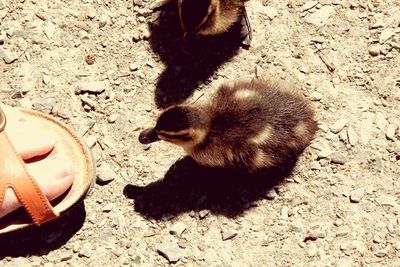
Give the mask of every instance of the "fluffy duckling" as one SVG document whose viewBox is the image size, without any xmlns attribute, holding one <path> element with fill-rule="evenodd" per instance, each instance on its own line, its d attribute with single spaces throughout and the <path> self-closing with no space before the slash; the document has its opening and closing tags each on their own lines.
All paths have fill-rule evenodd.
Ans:
<svg viewBox="0 0 400 267">
<path fill-rule="evenodd" d="M 178 0 L 178 8 L 181 25 L 184 33 L 183 36 L 183 48 L 188 43 L 198 36 L 217 35 L 228 31 L 231 26 L 238 21 L 241 20 L 241 36 L 243 39 L 243 44 L 249 47 L 252 38 L 250 25 L 244 5 L 247 0 Z"/>
<path fill-rule="evenodd" d="M 245 169 L 251 172 L 281 165 L 299 155 L 309 144 L 318 128 L 313 111 L 308 101 L 298 92 L 264 80 L 253 80 L 228 83 L 221 86 L 208 104 L 204 105 L 193 105 L 185 104 L 173 106 L 163 111 L 159 117 L 155 127 L 143 130 L 138 138 L 141 143 L 147 144 L 161 139 L 180 146 L 196 161 L 202 165 L 214 167 L 224 167 Z"/>
</svg>

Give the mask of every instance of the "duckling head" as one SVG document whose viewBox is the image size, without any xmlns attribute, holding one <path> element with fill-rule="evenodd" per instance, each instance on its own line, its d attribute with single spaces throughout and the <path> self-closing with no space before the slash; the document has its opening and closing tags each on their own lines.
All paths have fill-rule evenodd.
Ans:
<svg viewBox="0 0 400 267">
<path fill-rule="evenodd" d="M 194 40 L 199 35 L 207 35 L 210 28 L 214 25 L 217 18 L 217 14 L 219 11 L 219 0 L 178 0 L 178 7 L 180 20 L 182 28 L 184 32 L 183 36 L 182 45 L 186 44 Z"/>
<path fill-rule="evenodd" d="M 160 114 L 155 127 L 146 129 L 141 132 L 139 136 L 139 141 L 143 144 L 148 144 L 160 140 L 162 140 L 173 143 L 182 147 L 186 150 L 202 142 L 207 134 L 208 124 L 208 119 L 206 113 L 199 108 L 188 106 L 174 106 L 167 109 Z"/>
</svg>

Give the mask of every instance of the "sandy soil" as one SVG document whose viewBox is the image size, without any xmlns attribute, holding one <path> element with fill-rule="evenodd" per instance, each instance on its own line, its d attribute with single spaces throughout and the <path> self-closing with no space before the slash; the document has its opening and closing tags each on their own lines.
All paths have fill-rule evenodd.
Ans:
<svg viewBox="0 0 400 267">
<path fill-rule="evenodd" d="M 400 2 L 377 0 L 324 0 L 314 1 L 292 0 L 250 0 L 247 6 L 253 29 L 253 43 L 249 50 L 237 47 L 234 30 L 222 39 L 205 40 L 201 47 L 205 54 L 190 59 L 181 57 L 178 45 L 179 29 L 173 8 L 160 8 L 158 2 L 143 0 L 125 1 L 93 0 L 77 1 L 0 0 L 0 101 L 11 105 L 39 110 L 56 116 L 74 127 L 91 147 L 98 167 L 98 183 L 85 201 L 85 211 L 66 221 L 75 227 L 47 230 L 36 240 L 21 244 L 20 248 L 5 253 L 0 261 L 1 266 L 169 266 L 370 266 L 400 266 L 400 177 L 400 54 Z M 198 167 L 177 148 L 165 143 L 142 146 L 137 140 L 140 130 L 153 124 L 160 108 L 183 101 L 205 101 L 222 81 L 256 75 L 290 78 L 313 101 L 321 129 L 312 144 L 300 158 L 293 172 L 280 183 L 271 178 L 266 182 L 225 177 Z"/>
</svg>

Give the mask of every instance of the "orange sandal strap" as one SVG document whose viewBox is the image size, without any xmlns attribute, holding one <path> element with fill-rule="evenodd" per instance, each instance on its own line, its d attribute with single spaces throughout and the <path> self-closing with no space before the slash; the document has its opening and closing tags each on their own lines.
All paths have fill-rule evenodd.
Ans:
<svg viewBox="0 0 400 267">
<path fill-rule="evenodd" d="M 2 205 L 7 188 L 12 188 L 19 201 L 23 206 L 36 225 L 40 225 L 58 217 L 59 215 L 54 212 L 50 203 L 39 187 L 34 178 L 29 174 L 21 157 L 17 153 L 5 132 L 0 130 L 0 206 Z"/>
</svg>

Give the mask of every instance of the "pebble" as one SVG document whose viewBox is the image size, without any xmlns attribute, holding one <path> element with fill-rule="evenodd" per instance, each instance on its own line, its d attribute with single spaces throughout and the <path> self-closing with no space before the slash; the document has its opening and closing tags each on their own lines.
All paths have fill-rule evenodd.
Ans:
<svg viewBox="0 0 400 267">
<path fill-rule="evenodd" d="M 103 212 L 109 212 L 114 208 L 114 204 L 113 203 L 109 203 L 105 205 L 102 209 Z"/>
<path fill-rule="evenodd" d="M 95 109 L 97 104 L 97 102 L 93 100 L 86 95 L 81 95 L 81 97 L 80 97 L 83 104 L 85 104 L 91 108 L 91 109 Z"/>
<path fill-rule="evenodd" d="M 347 137 L 350 145 L 355 146 L 358 142 L 359 139 L 357 134 L 353 128 L 354 127 L 350 126 L 347 129 Z"/>
<path fill-rule="evenodd" d="M 169 233 L 176 236 L 180 237 L 182 234 L 187 228 L 187 226 L 182 222 L 178 222 L 174 224 L 170 229 Z"/>
<path fill-rule="evenodd" d="M 360 143 L 365 145 L 368 144 L 370 139 L 372 135 L 372 121 L 368 119 L 364 119 L 360 124 Z"/>
<path fill-rule="evenodd" d="M 118 114 L 114 113 L 110 115 L 107 119 L 107 120 L 109 123 L 113 123 L 117 120 L 118 116 Z"/>
<path fill-rule="evenodd" d="M 396 197 L 387 195 L 383 195 L 375 198 L 376 202 L 380 205 L 387 206 L 395 206 L 396 204 Z"/>
<path fill-rule="evenodd" d="M 43 83 L 46 85 L 48 85 L 50 83 L 50 79 L 49 75 L 45 75 L 45 73 L 42 78 Z"/>
<path fill-rule="evenodd" d="M 387 124 L 387 122 L 385 114 L 384 114 L 380 112 L 376 113 L 375 119 L 375 123 L 378 129 L 383 130 L 386 128 Z"/>
<path fill-rule="evenodd" d="M 323 159 L 327 158 L 332 154 L 332 150 L 329 148 L 325 148 L 321 150 L 320 150 L 317 155 L 318 159 Z"/>
<path fill-rule="evenodd" d="M 380 53 L 381 48 L 377 45 L 373 45 L 369 47 L 368 50 L 369 54 L 372 56 L 378 56 Z"/>
<path fill-rule="evenodd" d="M 61 262 L 70 260 L 71 258 L 72 260 L 72 254 L 67 252 L 65 252 L 60 255 L 60 260 Z"/>
<path fill-rule="evenodd" d="M 343 165 L 344 164 L 348 161 L 347 160 L 345 156 L 339 152 L 334 152 L 330 154 L 329 157 L 332 163 Z"/>
<path fill-rule="evenodd" d="M 49 114 L 52 112 L 54 103 L 55 102 L 53 98 L 35 98 L 37 99 L 32 99 L 32 104 L 33 108 L 39 111 L 44 113 Z"/>
<path fill-rule="evenodd" d="M 141 37 L 140 39 L 140 32 L 137 30 L 132 33 L 132 38 L 133 42 L 137 42 L 140 41 Z"/>
<path fill-rule="evenodd" d="M 256 65 L 255 68 L 255 76 L 258 78 L 263 77 L 265 73 L 264 69 L 258 65 Z"/>
<path fill-rule="evenodd" d="M 396 131 L 398 127 L 397 125 L 393 124 L 389 124 L 388 128 L 387 126 L 386 134 L 385 134 L 387 139 L 395 141 L 396 137 Z"/>
<path fill-rule="evenodd" d="M 176 244 L 172 243 L 163 243 L 165 244 L 160 244 L 157 248 L 157 252 L 169 261 L 169 263 L 175 263 L 179 261 L 179 260 L 182 256 L 181 248 Z"/>
<path fill-rule="evenodd" d="M 303 232 L 302 224 L 297 222 L 292 222 L 294 223 L 289 224 L 288 231 L 292 232 L 296 232 L 299 233 Z"/>
<path fill-rule="evenodd" d="M 313 161 L 312 163 L 311 161 L 310 168 L 312 170 L 321 170 L 321 166 L 319 162 L 317 161 Z"/>
<path fill-rule="evenodd" d="M 383 257 L 387 255 L 389 251 L 389 247 L 386 247 L 386 248 L 379 250 L 373 254 L 375 254 L 375 256 L 379 257 Z"/>
<path fill-rule="evenodd" d="M 336 121 L 330 128 L 331 132 L 335 133 L 336 134 L 338 133 L 347 125 L 348 121 L 346 118 L 342 117 Z"/>
<path fill-rule="evenodd" d="M 89 19 L 91 19 L 95 18 L 97 13 L 95 9 L 91 8 L 88 8 L 85 12 L 85 17 Z"/>
<path fill-rule="evenodd" d="M 322 99 L 323 95 L 321 93 L 314 91 L 314 92 L 309 95 L 311 96 L 309 96 L 311 101 L 320 101 Z"/>
<path fill-rule="evenodd" d="M 318 4 L 318 1 L 310 1 L 306 2 L 301 8 L 300 11 L 303 12 L 308 10 L 314 7 Z"/>
<path fill-rule="evenodd" d="M 97 170 L 97 181 L 101 183 L 108 183 L 114 180 L 116 176 L 116 174 L 112 167 L 111 167 L 109 163 L 105 162 L 102 162 L 102 163 L 98 169 Z"/>
<path fill-rule="evenodd" d="M 386 28 L 388 29 L 384 29 L 381 33 L 379 38 L 379 42 L 380 44 L 384 44 L 387 41 L 394 35 L 394 31 L 392 29 Z"/>
<path fill-rule="evenodd" d="M 46 35 L 49 40 L 51 40 L 53 38 L 55 31 L 55 26 L 52 22 L 48 21 L 46 24 L 45 28 L 43 30 L 44 34 Z"/>
<path fill-rule="evenodd" d="M 136 63 L 131 63 L 129 67 L 130 71 L 137 71 L 139 69 L 139 65 Z"/>
<path fill-rule="evenodd" d="M 266 199 L 271 200 L 275 199 L 278 195 L 276 192 L 275 188 L 272 188 L 270 189 L 266 192 L 265 197 Z"/>
<path fill-rule="evenodd" d="M 200 219 L 204 219 L 209 213 L 209 210 L 204 209 L 204 210 L 199 211 L 199 217 Z"/>
<path fill-rule="evenodd" d="M 355 190 L 351 193 L 350 198 L 351 202 L 355 203 L 359 203 L 363 197 L 364 195 L 365 190 L 363 188 L 359 188 Z"/>
<path fill-rule="evenodd" d="M 0 55 L 3 59 L 6 64 L 10 64 L 14 62 L 18 59 L 18 57 L 17 53 L 5 50 L 0 47 Z"/>
<path fill-rule="evenodd" d="M 234 230 L 222 230 L 221 232 L 222 240 L 224 241 L 232 239 L 238 235 L 238 232 Z"/>
<path fill-rule="evenodd" d="M 104 83 L 95 81 L 96 82 L 85 82 L 78 85 L 75 90 L 75 93 L 78 94 L 86 93 L 99 94 L 103 93 L 105 91 L 105 87 Z"/>
<path fill-rule="evenodd" d="M 333 14 L 335 9 L 333 6 L 329 6 L 325 5 L 326 6 L 322 6 L 320 9 L 306 17 L 305 21 L 318 27 L 324 26 L 328 21 L 329 17 Z M 316 1 L 309 1 L 311 2 L 315 2 L 319 3 Z"/>
<path fill-rule="evenodd" d="M 84 136 L 84 140 L 87 146 L 90 148 L 94 147 L 97 142 L 97 137 L 93 135 L 89 135 L 85 137 Z"/>
<path fill-rule="evenodd" d="M 86 243 L 80 248 L 79 249 L 78 256 L 83 257 L 90 258 L 92 255 L 92 249 L 91 251 L 92 244 Z"/>
<path fill-rule="evenodd" d="M 134 5 L 139 6 L 143 6 L 143 1 L 141 0 L 134 0 L 133 3 L 134 1 Z"/>
<path fill-rule="evenodd" d="M 89 65 L 93 65 L 95 63 L 95 59 L 96 59 L 94 55 L 92 54 L 90 54 L 85 57 L 85 62 Z"/>
<path fill-rule="evenodd" d="M 101 28 L 105 26 L 106 26 L 107 23 L 109 18 L 108 17 L 106 14 L 102 14 L 104 15 L 101 15 L 99 21 L 99 25 L 98 23 L 99 28 Z"/>
<path fill-rule="evenodd" d="M 309 244 L 308 249 L 308 257 L 313 257 L 317 256 L 318 252 L 318 249 L 316 243 L 313 242 Z"/>
</svg>

